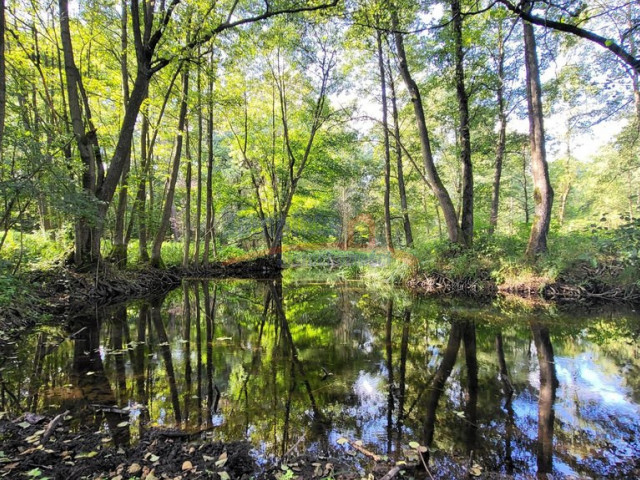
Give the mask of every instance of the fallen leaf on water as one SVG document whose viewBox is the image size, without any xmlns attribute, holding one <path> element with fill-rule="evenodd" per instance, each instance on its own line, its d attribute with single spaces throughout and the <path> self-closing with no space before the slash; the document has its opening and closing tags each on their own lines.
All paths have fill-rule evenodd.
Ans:
<svg viewBox="0 0 640 480">
<path fill-rule="evenodd" d="M 229 474 L 225 471 L 220 471 L 222 472 L 217 472 L 219 477 L 220 477 L 220 480 L 230 480 L 231 478 Z"/>
<path fill-rule="evenodd" d="M 123 428 L 129 425 L 129 422 L 125 421 L 123 422 L 121 422 L 117 424 L 118 429 L 119 428 Z"/>
<path fill-rule="evenodd" d="M 223 467 L 226 463 L 228 458 L 227 453 L 225 450 L 220 456 L 219 456 L 217 461 L 215 462 L 215 466 L 218 467 Z"/>
<path fill-rule="evenodd" d="M 475 462 L 469 471 L 469 474 L 475 477 L 480 476 L 482 473 L 482 467 L 476 463 Z"/>
<path fill-rule="evenodd" d="M 348 443 L 348 439 L 345 438 L 345 437 L 341 437 L 337 439 L 337 443 L 340 445 L 344 445 L 344 444 Z"/>
</svg>

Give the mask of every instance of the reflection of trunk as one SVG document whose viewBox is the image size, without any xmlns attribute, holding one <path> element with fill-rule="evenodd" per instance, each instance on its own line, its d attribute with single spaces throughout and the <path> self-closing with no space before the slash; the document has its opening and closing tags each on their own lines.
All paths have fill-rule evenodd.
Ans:
<svg viewBox="0 0 640 480">
<path fill-rule="evenodd" d="M 495 340 L 496 350 L 498 360 L 499 368 L 499 378 L 503 386 L 503 392 L 509 399 L 513 394 L 513 387 L 510 378 L 505 358 L 504 350 L 502 333 L 500 331 L 496 336 Z"/>
<path fill-rule="evenodd" d="M 165 367 L 167 378 L 169 384 L 170 394 L 174 410 L 175 418 L 176 423 L 180 423 L 182 419 L 178 391 L 176 383 L 176 379 L 172 359 L 172 355 L 168 337 L 165 328 L 161 313 L 161 308 L 164 298 L 154 299 L 151 304 L 151 319 L 158 337 L 158 347 L 165 363 Z"/>
<path fill-rule="evenodd" d="M 198 426 L 203 426 L 202 405 L 202 373 L 203 369 L 202 360 L 202 346 L 201 323 L 201 314 L 199 289 L 199 285 L 196 281 L 194 284 L 194 293 L 196 309 L 196 350 L 197 348 L 196 357 L 196 374 L 197 378 L 196 395 L 198 402 L 197 412 L 198 416 Z"/>
<path fill-rule="evenodd" d="M 404 409 L 406 390 L 406 371 L 409 337 L 409 328 L 411 321 L 411 310 L 405 307 L 404 314 L 402 336 L 400 354 L 399 381 L 398 406 L 398 415 L 397 426 L 399 441 L 402 433 L 402 429 L 404 422 Z"/>
<path fill-rule="evenodd" d="M 29 391 L 28 398 L 30 399 L 28 405 L 28 411 L 34 412 L 38 410 L 38 405 L 42 374 L 44 359 L 47 353 L 46 342 L 46 335 L 43 333 L 39 333 L 35 355 L 33 373 L 29 382 Z M 2 382 L 2 387 L 5 388 L 4 382 Z M 14 406 L 18 407 L 20 405 L 17 404 Z"/>
<path fill-rule="evenodd" d="M 95 319 L 86 319 L 85 328 L 78 331 L 75 337 L 72 371 L 72 378 L 83 395 L 74 401 L 87 405 L 102 405 L 110 407 L 117 405 L 115 397 L 105 373 L 100 352 L 100 322 L 96 323 Z M 103 413 L 116 445 L 127 446 L 130 442 L 129 424 L 123 427 L 117 426 L 122 422 L 128 420 L 128 413 L 117 413 L 112 409 L 108 409 Z M 80 409 L 76 406 L 67 409 L 78 412 Z M 102 423 L 101 419 L 96 419 L 96 428 Z"/>
<path fill-rule="evenodd" d="M 477 427 L 478 378 L 478 365 L 476 343 L 476 330 L 475 323 L 471 322 L 467 322 L 464 327 L 463 337 L 467 370 L 467 390 L 465 412 L 466 423 L 465 424 L 465 438 L 467 449 L 468 455 L 475 450 Z"/>
<path fill-rule="evenodd" d="M 217 295 L 217 284 L 214 284 L 213 295 L 213 302 L 209 292 L 209 281 L 202 282 L 203 287 L 205 314 L 206 336 L 206 349 L 207 355 L 206 359 L 207 393 L 207 417 L 205 423 L 206 426 L 210 426 L 212 421 L 212 416 L 214 413 L 214 391 L 215 387 L 214 380 L 213 353 L 213 340 L 215 333 L 215 322 Z"/>
<path fill-rule="evenodd" d="M 453 322 L 449 336 L 448 343 L 442 361 L 435 374 L 432 383 L 430 387 L 427 401 L 425 422 L 423 432 L 423 439 L 424 445 L 429 446 L 432 444 L 435 429 L 436 411 L 439 400 L 444 391 L 445 384 L 450 375 L 455 364 L 462 336 L 462 325 L 457 322 Z"/>
<path fill-rule="evenodd" d="M 292 394 L 296 384 L 296 369 L 300 376 L 304 387 L 308 395 L 311 408 L 313 413 L 310 431 L 313 435 L 319 438 L 319 442 L 323 451 L 327 451 L 329 443 L 327 434 L 328 430 L 328 419 L 323 415 L 322 411 L 318 408 L 312 388 L 302 363 L 299 359 L 299 355 L 292 336 L 285 313 L 283 304 L 282 283 L 281 278 L 268 283 L 270 289 L 278 325 L 280 326 L 282 338 L 289 348 L 288 350 L 291 358 L 291 389 L 290 394 Z"/>
<path fill-rule="evenodd" d="M 540 372 L 540 387 L 538 409 L 538 431 L 537 460 L 538 474 L 552 473 L 553 447 L 553 430 L 555 414 L 553 409 L 558 382 L 555 369 L 553 348 L 551 342 L 548 328 L 532 320 L 531 327 L 537 352 Z"/>
<path fill-rule="evenodd" d="M 123 331 L 127 322 L 127 310 L 125 304 L 116 308 L 111 320 L 111 341 L 112 355 L 114 356 L 116 371 L 116 392 L 119 404 L 123 404 L 127 403 L 126 386 L 125 352 L 123 349 Z"/>
<path fill-rule="evenodd" d="M 183 285 L 184 305 L 184 319 L 183 336 L 184 348 L 185 370 L 185 389 L 183 397 L 184 399 L 184 419 L 187 423 L 189 419 L 189 408 L 191 401 L 192 379 L 191 348 L 191 311 L 189 285 L 186 281 Z"/>
<path fill-rule="evenodd" d="M 387 454 L 391 454 L 391 448 L 393 425 L 394 395 L 393 394 L 394 383 L 393 368 L 393 358 L 392 354 L 393 350 L 392 334 L 393 308 L 393 299 L 388 299 L 386 307 L 386 333 L 385 338 L 386 360 L 386 364 L 388 376 L 388 391 L 387 414 Z"/>
<path fill-rule="evenodd" d="M 149 304 L 143 303 L 140 307 L 137 323 L 137 335 L 133 365 L 133 370 L 136 381 L 136 401 L 145 407 L 141 411 L 141 426 L 144 426 L 149 421 L 148 398 L 147 392 L 145 388 L 145 362 L 147 349 L 146 342 L 146 331 L 149 314 Z"/>
</svg>

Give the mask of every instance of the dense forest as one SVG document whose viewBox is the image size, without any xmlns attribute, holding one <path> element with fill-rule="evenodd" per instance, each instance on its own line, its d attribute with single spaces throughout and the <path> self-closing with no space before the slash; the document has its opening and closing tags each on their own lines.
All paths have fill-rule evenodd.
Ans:
<svg viewBox="0 0 640 480">
<path fill-rule="evenodd" d="M 631 0 L 583 1 L 442 0 L 274 1 L 8 1 L 2 0 L 0 24 L 0 259 L 4 278 L 30 265 L 62 260 L 87 269 L 99 263 L 202 266 L 255 251 L 281 258 L 283 250 L 345 249 L 368 246 L 409 252 L 421 262 L 434 256 L 478 252 L 493 260 L 510 256 L 535 263 L 549 255 L 584 261 L 610 256 L 637 273 L 639 196 L 640 66 L 636 53 L 640 9 Z"/>
</svg>

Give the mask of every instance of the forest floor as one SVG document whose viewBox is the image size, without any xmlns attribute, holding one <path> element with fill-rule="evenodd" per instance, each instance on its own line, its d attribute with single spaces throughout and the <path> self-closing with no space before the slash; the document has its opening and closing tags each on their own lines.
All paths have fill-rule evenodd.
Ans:
<svg viewBox="0 0 640 480">
<path fill-rule="evenodd" d="M 128 480 L 132 479 L 153 480 L 165 479 L 178 480 L 203 479 L 265 480 L 328 479 L 332 480 L 414 478 L 417 463 L 388 461 L 359 446 L 340 457 L 305 454 L 289 454 L 282 458 L 259 458 L 248 442 L 223 443 L 207 441 L 205 434 L 192 435 L 176 430 L 149 429 L 144 432 L 138 441 L 119 446 L 114 443 L 115 436 L 86 427 L 70 428 L 71 419 L 62 414 L 54 418 L 31 414 L 25 414 L 14 420 L 0 414 L 0 478 L 26 478 L 42 480 L 72 480 L 91 479 Z M 363 466 L 366 462 L 367 473 L 363 475 Z"/>
</svg>

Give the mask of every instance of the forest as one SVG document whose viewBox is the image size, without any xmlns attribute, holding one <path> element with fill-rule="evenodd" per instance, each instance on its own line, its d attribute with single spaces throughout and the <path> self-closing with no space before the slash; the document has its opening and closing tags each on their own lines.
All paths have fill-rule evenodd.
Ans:
<svg viewBox="0 0 640 480">
<path fill-rule="evenodd" d="M 640 36 L 640 2 L 629 0 L 0 0 L 0 477 L 54 479 L 279 479 L 363 480 L 479 478 L 640 478 L 640 314 L 640 58 L 635 38 Z"/>
<path fill-rule="evenodd" d="M 97 273 L 98 265 L 206 268 L 217 262 L 267 255 L 282 264 L 367 261 L 369 249 L 390 253 L 391 263 L 400 263 L 405 277 L 418 269 L 471 277 L 487 272 L 497 279 L 540 277 L 550 281 L 577 265 L 614 272 L 617 283 L 634 284 L 638 277 L 638 250 L 640 91 L 636 45 L 639 8 L 631 1 L 386 1 L 106 1 L 2 1 L 0 76 L 0 266 L 7 293 L 20 272 L 63 265 Z"/>
</svg>

